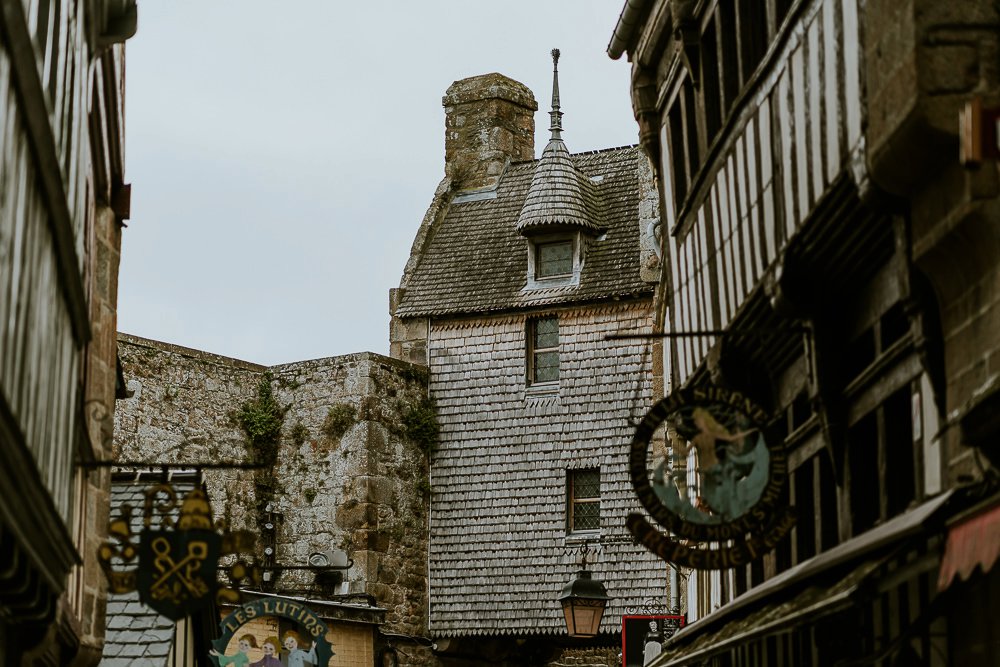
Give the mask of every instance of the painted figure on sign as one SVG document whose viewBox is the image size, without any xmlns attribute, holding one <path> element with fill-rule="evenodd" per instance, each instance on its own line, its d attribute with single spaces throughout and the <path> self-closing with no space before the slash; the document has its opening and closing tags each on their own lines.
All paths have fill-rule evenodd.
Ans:
<svg viewBox="0 0 1000 667">
<path fill-rule="evenodd" d="M 305 667 L 306 663 L 314 666 L 317 662 L 316 649 L 315 642 L 311 644 L 309 651 L 306 651 L 298 647 L 303 643 L 301 636 L 295 630 L 288 630 L 283 637 L 283 644 L 287 652 L 287 667 Z"/>
<path fill-rule="evenodd" d="M 663 635 L 656 620 L 649 620 L 649 629 L 644 638 L 644 642 L 643 665 L 648 664 L 650 662 L 662 652 Z"/>
<path fill-rule="evenodd" d="M 263 641 L 262 648 L 264 655 L 259 661 L 252 663 L 250 667 L 284 667 L 278 657 L 278 651 L 280 645 L 277 636 L 272 636 Z"/>
<path fill-rule="evenodd" d="M 683 500 L 675 481 L 667 479 L 664 460 L 654 469 L 652 483 L 655 492 L 665 506 L 686 521 L 703 524 L 716 524 L 734 520 L 748 511 L 759 500 L 768 481 L 770 465 L 770 455 L 766 444 L 756 428 L 742 430 L 735 427 L 739 422 L 726 413 L 724 421 L 734 422 L 728 427 L 706 408 L 696 407 L 681 419 L 677 428 L 679 435 L 672 443 L 679 455 L 689 457 L 692 453 L 698 479 L 698 495 L 694 503 Z M 751 441 L 750 436 L 755 433 L 758 437 Z"/>
<path fill-rule="evenodd" d="M 691 444 L 696 447 L 701 464 L 706 468 L 711 468 L 720 462 L 720 449 L 732 453 L 734 449 L 742 450 L 741 443 L 744 437 L 754 432 L 756 429 L 731 434 L 725 426 L 719 423 L 713 415 L 706 408 L 694 408 L 692 415 L 692 420 L 697 428 L 697 432 L 691 439 Z M 717 441 L 723 441 L 724 445 L 719 445 Z"/>
<path fill-rule="evenodd" d="M 246 667 L 249 663 L 250 659 L 248 653 L 251 648 L 257 648 L 256 638 L 251 634 L 247 634 L 240 637 L 238 641 L 238 652 L 232 656 L 225 656 L 213 648 L 209 651 L 210 655 L 217 657 L 220 667 L 224 667 L 231 664 L 235 667 Z"/>
</svg>

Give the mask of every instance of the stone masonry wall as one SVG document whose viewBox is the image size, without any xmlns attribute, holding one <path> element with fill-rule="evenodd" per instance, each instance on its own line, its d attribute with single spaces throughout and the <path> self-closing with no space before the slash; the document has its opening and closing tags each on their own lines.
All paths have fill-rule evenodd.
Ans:
<svg viewBox="0 0 1000 667">
<path fill-rule="evenodd" d="M 963 416 L 1000 388 L 1000 232 L 994 222 L 1000 218 L 1000 169 L 993 159 L 974 169 L 959 164 L 959 115 L 967 101 L 978 95 L 987 107 L 1000 104 L 1000 8 L 994 3 L 959 0 L 944 3 L 931 0 L 873 0 L 864 4 L 863 25 L 886 27 L 864 31 L 863 42 L 868 108 L 867 140 L 869 170 L 877 186 L 903 199 L 909 211 L 913 262 L 932 287 L 940 314 L 940 323 L 931 322 L 930 338 L 943 337 L 944 410 L 941 434 L 946 487 L 981 476 L 984 464 L 959 426 Z M 1000 465 L 1000 448 L 988 447 L 983 451 Z"/>
<path fill-rule="evenodd" d="M 277 514 L 275 563 L 305 566 L 310 553 L 342 548 L 354 561 L 341 586 L 316 588 L 309 572 L 284 571 L 274 591 L 322 596 L 369 593 L 387 612 L 385 631 L 409 635 L 425 635 L 427 466 L 425 453 L 406 433 L 406 417 L 425 409 L 426 373 L 420 367 L 368 353 L 287 364 L 272 368 L 123 334 L 119 336 L 119 352 L 132 398 L 119 402 L 115 432 L 116 455 L 123 462 L 206 463 L 216 461 L 242 462 L 251 459 L 246 437 L 236 418 L 243 406 L 257 397 L 260 380 L 268 378 L 283 417 L 275 466 L 263 474 L 272 488 L 263 487 L 252 471 L 206 470 L 214 511 L 236 528 L 251 529 L 267 537 L 261 526 L 265 500 Z M 331 409 L 341 417 L 336 425 L 328 418 Z"/>
<path fill-rule="evenodd" d="M 565 649 L 555 658 L 547 663 L 547 667 L 617 667 L 621 665 L 620 648 L 574 648 L 572 649 Z"/>
<path fill-rule="evenodd" d="M 87 371 L 84 401 L 89 439 L 93 447 L 94 458 L 108 460 L 112 453 L 113 421 L 111 417 L 116 405 L 116 333 L 118 277 L 121 241 L 121 226 L 111 209 L 97 205 L 94 215 L 90 278 L 91 284 L 90 314 L 92 338 L 87 347 Z M 67 590 L 81 622 L 81 655 L 78 659 L 79 665 L 92 665 L 98 663 L 103 642 L 107 597 L 104 573 L 93 556 L 107 536 L 107 523 L 110 501 L 110 475 L 107 469 L 88 471 L 82 468 L 78 473 L 85 488 L 85 502 L 81 504 L 74 539 L 85 558 L 82 565 L 73 572 Z"/>
</svg>

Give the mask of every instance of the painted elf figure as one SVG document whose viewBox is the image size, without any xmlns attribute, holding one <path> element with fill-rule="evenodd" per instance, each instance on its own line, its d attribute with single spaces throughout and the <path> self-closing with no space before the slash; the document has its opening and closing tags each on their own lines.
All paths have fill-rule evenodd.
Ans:
<svg viewBox="0 0 1000 667">
<path fill-rule="evenodd" d="M 250 648 L 258 648 L 255 637 L 249 633 L 240 637 L 238 641 L 238 652 L 233 656 L 225 656 L 213 648 L 209 653 L 218 658 L 219 667 L 224 667 L 228 665 L 235 667 L 247 667 L 250 659 L 248 655 Z"/>
<path fill-rule="evenodd" d="M 307 662 L 311 665 L 316 665 L 318 661 L 316 653 L 316 644 L 311 642 L 310 649 L 306 651 L 299 647 L 303 642 L 301 637 L 295 630 L 288 630 L 283 637 L 283 644 L 287 652 L 287 667 L 305 667 Z"/>
<path fill-rule="evenodd" d="M 271 636 L 264 640 L 262 647 L 264 655 L 260 660 L 251 664 L 250 667 L 284 667 L 278 657 L 278 650 L 280 645 L 276 636 Z"/>
</svg>

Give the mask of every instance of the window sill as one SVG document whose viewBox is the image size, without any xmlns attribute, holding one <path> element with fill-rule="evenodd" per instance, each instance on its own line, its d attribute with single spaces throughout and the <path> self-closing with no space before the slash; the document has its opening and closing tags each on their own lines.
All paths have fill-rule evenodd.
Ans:
<svg viewBox="0 0 1000 667">
<path fill-rule="evenodd" d="M 564 540 L 566 545 L 581 545 L 594 542 L 600 542 L 601 536 L 602 536 L 601 532 L 598 528 L 597 530 L 583 531 L 576 531 L 566 534 Z"/>
<path fill-rule="evenodd" d="M 526 398 L 539 397 L 544 397 L 558 395 L 560 387 L 558 381 L 554 382 L 538 383 L 526 386 L 525 393 Z"/>
<path fill-rule="evenodd" d="M 579 286 L 580 281 L 578 273 L 569 275 L 548 277 L 544 278 L 537 278 L 529 277 L 526 285 L 523 291 L 541 290 L 541 289 Z"/>
</svg>

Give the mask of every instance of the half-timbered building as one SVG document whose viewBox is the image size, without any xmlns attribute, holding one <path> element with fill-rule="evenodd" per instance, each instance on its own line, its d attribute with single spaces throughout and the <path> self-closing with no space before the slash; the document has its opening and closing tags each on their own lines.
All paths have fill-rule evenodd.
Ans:
<svg viewBox="0 0 1000 667">
<path fill-rule="evenodd" d="M 108 475 L 81 464 L 109 458 L 118 375 L 116 364 L 116 295 L 121 222 L 128 217 L 128 186 L 123 184 L 123 147 L 124 41 L 136 31 L 135 0 L 5 0 L 0 3 L 0 454 L 0 664 L 93 665 L 99 660 L 104 631 L 104 584 L 95 556 L 107 519 Z"/>
<path fill-rule="evenodd" d="M 586 664 L 616 664 L 624 610 L 647 603 L 662 611 L 666 606 L 666 566 L 634 543 L 624 528 L 624 516 L 631 503 L 625 452 L 633 420 L 645 410 L 661 374 L 653 348 L 640 341 L 610 340 L 611 334 L 649 330 L 654 318 L 652 294 L 658 277 L 652 232 L 656 222 L 656 196 L 647 162 L 635 146 L 572 154 L 563 139 L 558 84 L 554 82 L 551 139 L 537 160 L 533 149 L 535 99 L 528 88 L 497 73 L 454 82 L 443 99 L 446 112 L 446 175 L 419 230 L 399 288 L 392 293 L 391 355 L 426 365 L 440 424 L 440 443 L 431 456 L 428 584 L 430 632 L 443 664 L 542 664 L 568 651 L 590 651 Z M 588 644 L 568 640 L 566 622 L 556 597 L 580 567 L 582 551 L 587 551 L 587 566 L 612 596 L 599 637 Z"/>
<path fill-rule="evenodd" d="M 613 59 L 627 53 L 632 65 L 632 96 L 642 144 L 655 169 L 664 223 L 667 318 L 673 337 L 666 349 L 674 387 L 719 384 L 749 396 L 773 414 L 768 437 L 783 440 L 791 468 L 785 496 L 799 518 L 790 538 L 749 566 L 688 576 L 688 627 L 668 642 L 656 665 L 989 665 L 1000 660 L 999 627 L 990 607 L 1000 585 L 996 568 L 1000 515 L 995 501 L 999 394 L 1000 248 L 996 134 L 975 132 L 996 119 L 987 110 L 1000 92 L 996 58 L 1000 21 L 995 4 L 970 1 L 939 3 L 920 0 L 629 0 L 608 47 Z M 959 163 L 960 114 L 966 118 L 967 165 Z"/>
</svg>

